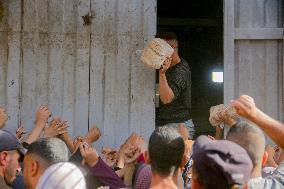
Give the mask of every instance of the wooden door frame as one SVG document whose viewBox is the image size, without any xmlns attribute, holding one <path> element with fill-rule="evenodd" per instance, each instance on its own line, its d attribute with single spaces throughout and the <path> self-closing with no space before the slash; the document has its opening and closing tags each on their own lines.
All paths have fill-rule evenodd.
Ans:
<svg viewBox="0 0 284 189">
<path fill-rule="evenodd" d="M 235 69 L 234 61 L 235 47 L 234 49 L 235 40 L 261 40 L 272 39 L 283 40 L 284 31 L 283 24 L 281 28 L 235 28 L 234 23 L 234 0 L 223 0 L 224 18 L 224 47 L 223 45 L 224 51 L 224 87 L 224 103 L 227 104 L 233 99 L 236 98 L 235 94 L 236 94 L 234 85 L 235 83 L 235 74 L 234 67 Z M 281 112 L 284 112 L 283 103 L 279 103 L 279 119 L 283 121 L 284 118 Z M 284 57 L 282 59 L 282 78 L 278 81 L 280 81 L 279 85 L 284 85 Z M 280 98 L 284 99 L 284 86 L 279 86 L 283 89 L 280 92 Z M 283 56 L 284 56 L 284 44 L 282 48 L 283 50 Z"/>
</svg>

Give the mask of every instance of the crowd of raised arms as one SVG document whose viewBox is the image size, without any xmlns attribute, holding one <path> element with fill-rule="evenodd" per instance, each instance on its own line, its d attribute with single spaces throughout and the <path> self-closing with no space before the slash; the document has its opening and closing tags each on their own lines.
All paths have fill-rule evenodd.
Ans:
<svg viewBox="0 0 284 189">
<path fill-rule="evenodd" d="M 44 106 L 39 107 L 35 114 L 35 124 L 31 132 L 25 134 L 24 127 L 20 127 L 14 132 L 10 132 L 8 126 L 5 129 L 5 123 L 9 116 L 4 107 L 0 109 L 0 188 L 52 189 L 117 188 L 135 188 L 139 189 L 156 188 L 173 188 L 212 189 L 253 188 L 257 189 L 266 188 L 280 189 L 284 187 L 284 154 L 282 150 L 284 146 L 284 125 L 258 109 L 252 97 L 243 95 L 226 105 L 217 105 L 210 109 L 210 122 L 216 129 L 216 136 L 199 136 L 194 140 L 189 140 L 189 132 L 182 123 L 176 128 L 165 126 L 156 127 L 146 143 L 143 137 L 135 133 L 131 134 L 118 149 L 111 147 L 104 147 L 100 150 L 93 147 L 95 142 L 100 139 L 101 133 L 99 127 L 93 126 L 85 136 L 71 137 L 68 132 L 68 120 L 58 117 L 52 118 L 52 112 L 48 107 Z M 267 144 L 265 136 L 270 137 L 274 144 Z"/>
</svg>

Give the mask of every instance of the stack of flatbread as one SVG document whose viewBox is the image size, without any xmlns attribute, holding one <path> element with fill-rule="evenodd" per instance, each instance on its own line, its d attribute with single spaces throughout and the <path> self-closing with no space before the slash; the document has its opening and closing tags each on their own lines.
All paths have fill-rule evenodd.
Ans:
<svg viewBox="0 0 284 189">
<path fill-rule="evenodd" d="M 225 119 L 230 118 L 235 119 L 239 116 L 238 115 L 233 107 L 229 105 L 219 104 L 220 105 L 212 106 L 210 109 L 210 113 L 209 122 L 214 126 L 219 126 Z"/>
<path fill-rule="evenodd" d="M 142 52 L 141 57 L 141 62 L 152 68 L 159 69 L 168 56 L 169 57 L 173 54 L 174 50 L 165 40 L 158 38 L 153 38 L 144 49 Z"/>
</svg>

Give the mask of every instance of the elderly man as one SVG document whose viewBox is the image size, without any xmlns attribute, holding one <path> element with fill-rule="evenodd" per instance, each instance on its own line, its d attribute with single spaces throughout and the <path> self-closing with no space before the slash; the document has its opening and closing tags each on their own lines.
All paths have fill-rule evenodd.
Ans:
<svg viewBox="0 0 284 189">
<path fill-rule="evenodd" d="M 27 153 L 24 158 L 24 179 L 25 185 L 27 189 L 32 189 L 36 188 L 37 185 L 40 178 L 47 168 L 52 165 L 59 162 L 64 162 L 68 161 L 68 149 L 64 142 L 57 138 L 42 138 L 34 142 L 29 145 Z"/>
<path fill-rule="evenodd" d="M 11 185 L 14 180 L 15 180 L 17 172 L 19 172 L 21 169 L 19 162 L 22 160 L 25 153 L 25 150 L 21 144 L 18 140 L 13 134 L 9 132 L 4 130 L 0 130 L 0 188 L 3 189 L 10 189 L 9 185 Z"/>
<path fill-rule="evenodd" d="M 180 123 L 184 124 L 189 131 L 189 138 L 192 139 L 194 134 L 194 126 L 190 117 L 191 93 L 191 74 L 189 66 L 187 62 L 179 56 L 178 51 L 178 42 L 177 37 L 174 33 L 169 32 L 159 33 L 155 37 L 163 39 L 175 50 L 170 58 L 166 59 L 159 71 L 159 87 L 160 103 L 159 107 L 157 111 L 156 124 L 158 126 L 168 126 L 177 127 Z"/>
</svg>

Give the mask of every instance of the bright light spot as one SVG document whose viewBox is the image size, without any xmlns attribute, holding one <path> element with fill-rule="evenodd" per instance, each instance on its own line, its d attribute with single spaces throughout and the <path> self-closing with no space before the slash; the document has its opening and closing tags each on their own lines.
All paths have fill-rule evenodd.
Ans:
<svg viewBox="0 0 284 189">
<path fill-rule="evenodd" d="M 212 72 L 212 81 L 215 82 L 222 83 L 223 81 L 223 72 Z"/>
</svg>

